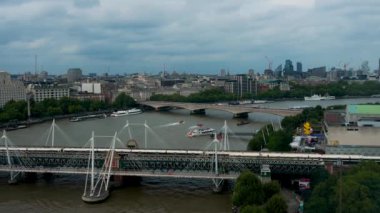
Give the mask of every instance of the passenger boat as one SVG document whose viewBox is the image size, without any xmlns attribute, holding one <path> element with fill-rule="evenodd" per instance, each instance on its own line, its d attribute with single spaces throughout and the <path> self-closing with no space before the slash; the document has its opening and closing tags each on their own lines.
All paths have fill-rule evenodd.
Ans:
<svg viewBox="0 0 380 213">
<path fill-rule="evenodd" d="M 93 114 L 95 115 L 91 115 L 81 116 L 73 117 L 69 120 L 72 122 L 85 121 L 85 120 L 94 119 L 98 118 L 98 119 L 102 118 L 106 118 L 108 116 L 105 114 Z"/>
<path fill-rule="evenodd" d="M 195 129 L 191 129 L 187 134 L 188 137 L 202 136 L 209 135 L 213 135 L 215 133 L 215 129 L 211 128 L 193 128 Z"/>
<path fill-rule="evenodd" d="M 109 116 L 113 117 L 117 117 L 124 116 L 128 115 L 128 111 L 126 110 L 120 110 L 115 112 L 114 112 Z"/>
<path fill-rule="evenodd" d="M 141 109 L 133 108 L 129 110 L 127 110 L 128 114 L 138 114 L 142 113 Z"/>
<path fill-rule="evenodd" d="M 328 95 L 322 96 L 314 94 L 315 95 L 309 96 L 305 96 L 304 99 L 306 101 L 313 101 L 328 100 L 334 100 L 335 98 L 335 96 L 330 96 Z"/>
</svg>

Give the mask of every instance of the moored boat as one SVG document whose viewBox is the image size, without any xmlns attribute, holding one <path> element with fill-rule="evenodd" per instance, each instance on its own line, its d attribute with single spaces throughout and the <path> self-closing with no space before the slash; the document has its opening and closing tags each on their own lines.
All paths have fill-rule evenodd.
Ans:
<svg viewBox="0 0 380 213">
<path fill-rule="evenodd" d="M 83 121 L 91 119 L 96 119 L 105 118 L 108 116 L 105 114 L 95 114 L 93 115 L 79 116 L 70 118 L 70 121 L 73 122 Z"/>
<path fill-rule="evenodd" d="M 129 110 L 127 110 L 128 114 L 138 114 L 142 113 L 141 109 L 133 108 Z"/>
<path fill-rule="evenodd" d="M 120 110 L 115 112 L 114 112 L 109 116 L 113 117 L 117 117 L 124 116 L 128 115 L 128 111 L 126 110 Z"/>
<path fill-rule="evenodd" d="M 327 95 L 323 96 L 314 94 L 315 95 L 309 96 L 305 96 L 304 99 L 306 101 L 313 101 L 328 100 L 334 100 L 335 98 L 335 96 L 331 96 Z"/>
</svg>

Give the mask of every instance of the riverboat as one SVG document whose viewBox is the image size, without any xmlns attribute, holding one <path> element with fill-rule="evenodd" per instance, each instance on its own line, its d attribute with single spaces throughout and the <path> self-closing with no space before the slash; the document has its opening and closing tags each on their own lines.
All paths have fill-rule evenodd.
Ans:
<svg viewBox="0 0 380 213">
<path fill-rule="evenodd" d="M 93 114 L 95 115 L 91 115 L 81 116 L 73 117 L 69 120 L 72 122 L 76 122 L 83 121 L 91 119 L 98 119 L 105 118 L 108 116 L 105 114 Z"/>
<path fill-rule="evenodd" d="M 334 100 L 335 98 L 335 96 L 330 96 L 328 95 L 322 96 L 314 94 L 315 95 L 309 96 L 305 96 L 304 99 L 306 101 L 313 101 L 328 100 Z"/>
<path fill-rule="evenodd" d="M 114 112 L 109 116 L 114 117 L 119 117 L 128 115 L 128 111 L 126 110 L 121 110 Z"/>
<path fill-rule="evenodd" d="M 142 113 L 141 109 L 133 108 L 129 110 L 127 110 L 128 114 L 138 114 Z"/>
<path fill-rule="evenodd" d="M 209 135 L 213 135 L 215 133 L 215 129 L 211 128 L 193 128 L 195 129 L 191 129 L 187 134 L 188 137 L 202 136 Z"/>
</svg>

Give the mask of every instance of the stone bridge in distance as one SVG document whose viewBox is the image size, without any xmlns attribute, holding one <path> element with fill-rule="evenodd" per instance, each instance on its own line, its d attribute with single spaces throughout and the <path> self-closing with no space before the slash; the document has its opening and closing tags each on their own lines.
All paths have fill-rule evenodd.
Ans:
<svg viewBox="0 0 380 213">
<path fill-rule="evenodd" d="M 239 105 L 219 105 L 215 104 L 195 103 L 174 102 L 156 101 L 147 101 L 143 102 L 140 102 L 140 105 L 147 107 L 152 108 L 157 111 L 164 111 L 174 109 L 185 109 L 190 110 L 191 114 L 205 114 L 207 109 L 219 110 L 228 112 L 233 114 L 233 118 L 247 118 L 249 113 L 264 113 L 276 115 L 284 117 L 287 116 L 293 116 L 301 113 L 303 111 L 299 109 L 287 109 L 256 107 L 251 107 Z"/>
</svg>

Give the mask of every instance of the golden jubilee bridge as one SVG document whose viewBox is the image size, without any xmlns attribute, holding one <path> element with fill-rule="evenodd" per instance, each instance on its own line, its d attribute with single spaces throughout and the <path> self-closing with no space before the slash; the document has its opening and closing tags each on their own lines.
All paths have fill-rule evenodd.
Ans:
<svg viewBox="0 0 380 213">
<path fill-rule="evenodd" d="M 250 170 L 264 176 L 269 174 L 309 174 L 315 169 L 330 165 L 355 164 L 364 160 L 380 162 L 380 156 L 350 155 L 341 155 L 302 153 L 254 152 L 242 151 L 229 151 L 227 128 L 225 128 L 223 140 L 214 139 L 210 144 L 208 150 L 173 150 L 138 148 L 122 147 L 117 149 L 116 144 L 121 145 L 117 132 L 110 136 L 103 136 L 97 135 L 93 132 L 90 138 L 84 147 L 56 147 L 54 143 L 54 137 L 51 137 L 51 143 L 45 146 L 36 147 L 14 146 L 4 131 L 0 144 L 0 171 L 10 173 L 9 183 L 16 183 L 22 174 L 29 173 L 58 174 L 68 174 L 85 175 L 86 179 L 82 199 L 87 202 L 98 202 L 106 199 L 109 195 L 110 177 L 136 176 L 141 177 L 180 178 L 210 179 L 214 185 L 214 190 L 219 191 L 224 180 L 235 180 L 243 170 Z M 110 142 L 108 147 L 98 147 L 96 141 L 100 138 L 108 138 Z M 54 127 L 51 132 L 54 136 Z"/>
</svg>

